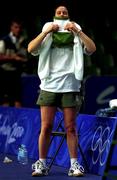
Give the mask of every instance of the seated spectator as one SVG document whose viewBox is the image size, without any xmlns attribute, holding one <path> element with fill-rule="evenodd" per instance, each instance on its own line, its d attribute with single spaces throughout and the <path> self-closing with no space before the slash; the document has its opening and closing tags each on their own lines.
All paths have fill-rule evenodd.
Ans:
<svg viewBox="0 0 117 180">
<path fill-rule="evenodd" d="M 27 53 L 26 46 L 27 48 L 26 42 L 26 38 L 23 32 L 22 22 L 20 20 L 16 19 L 15 19 L 11 22 L 10 27 L 10 32 L 0 40 L 0 87 L 1 85 L 0 92 L 0 105 L 10 106 L 21 107 L 21 75 L 23 68 L 23 67 L 26 63 L 28 59 L 27 57 Z"/>
</svg>

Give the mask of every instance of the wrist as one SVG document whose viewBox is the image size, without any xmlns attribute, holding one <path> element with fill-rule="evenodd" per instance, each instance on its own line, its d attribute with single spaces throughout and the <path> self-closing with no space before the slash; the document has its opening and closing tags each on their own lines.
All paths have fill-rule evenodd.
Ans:
<svg viewBox="0 0 117 180">
<path fill-rule="evenodd" d="M 79 35 L 83 32 L 82 31 L 81 29 L 77 31 L 78 36 Z"/>
</svg>

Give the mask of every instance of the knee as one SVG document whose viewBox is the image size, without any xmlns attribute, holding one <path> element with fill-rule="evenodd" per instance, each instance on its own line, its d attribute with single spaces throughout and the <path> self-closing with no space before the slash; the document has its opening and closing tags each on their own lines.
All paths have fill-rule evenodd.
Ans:
<svg viewBox="0 0 117 180">
<path fill-rule="evenodd" d="M 41 132 L 42 134 L 49 135 L 51 133 L 52 129 L 52 125 L 48 124 L 46 125 L 45 125 L 41 128 Z"/>
<path fill-rule="evenodd" d="M 72 135 L 70 134 L 75 135 L 76 135 L 76 127 L 73 125 L 66 127 L 66 131 L 67 135 Z"/>
</svg>

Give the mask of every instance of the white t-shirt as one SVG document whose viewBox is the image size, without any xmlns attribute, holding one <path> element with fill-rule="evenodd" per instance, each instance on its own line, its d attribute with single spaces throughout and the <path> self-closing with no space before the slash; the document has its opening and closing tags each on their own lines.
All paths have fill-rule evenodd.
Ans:
<svg viewBox="0 0 117 180">
<path fill-rule="evenodd" d="M 40 79 L 41 79 L 40 89 L 47 91 L 54 92 L 79 92 L 80 90 L 81 85 L 81 81 L 77 79 L 76 79 L 74 71 L 74 63 L 73 52 L 73 48 L 71 47 L 60 47 L 62 48 L 56 47 L 52 48 L 48 48 L 47 47 L 46 39 L 48 39 L 50 35 L 48 34 L 43 41 L 42 44 L 36 52 L 32 53 L 34 55 L 39 55 L 41 51 L 44 51 L 41 49 L 45 49 L 46 52 L 44 55 L 45 56 L 44 58 L 46 59 L 43 59 L 43 55 L 42 55 L 41 56 L 41 63 L 43 63 L 43 65 L 42 65 L 38 67 L 43 67 L 38 69 L 38 75 L 42 74 Z M 49 22 L 45 24 L 42 31 L 43 31 L 48 27 L 51 22 Z M 44 63 L 43 62 L 48 59 L 49 59 L 49 63 L 46 63 L 47 66 L 45 68 Z M 45 55 L 46 54 L 47 54 L 48 49 L 49 49 L 49 57 L 47 57 Z M 42 76 L 45 76 L 44 74 L 46 74 L 46 78 L 42 78 Z M 41 70 L 41 74 L 39 70 L 40 69 Z M 80 27 L 79 24 L 78 26 Z"/>
</svg>

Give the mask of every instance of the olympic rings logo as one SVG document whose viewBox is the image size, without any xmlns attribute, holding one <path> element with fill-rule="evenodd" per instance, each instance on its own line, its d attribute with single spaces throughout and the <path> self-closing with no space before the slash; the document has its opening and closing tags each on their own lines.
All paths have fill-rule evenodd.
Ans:
<svg viewBox="0 0 117 180">
<path fill-rule="evenodd" d="M 101 126 L 99 126 L 96 130 L 93 137 L 91 144 L 91 150 L 93 151 L 92 160 L 93 164 L 96 164 L 99 160 L 100 166 L 103 166 L 106 162 L 108 155 L 111 143 L 110 140 L 113 134 L 113 131 L 111 131 L 110 127 L 107 126 L 105 129 Z"/>
</svg>

